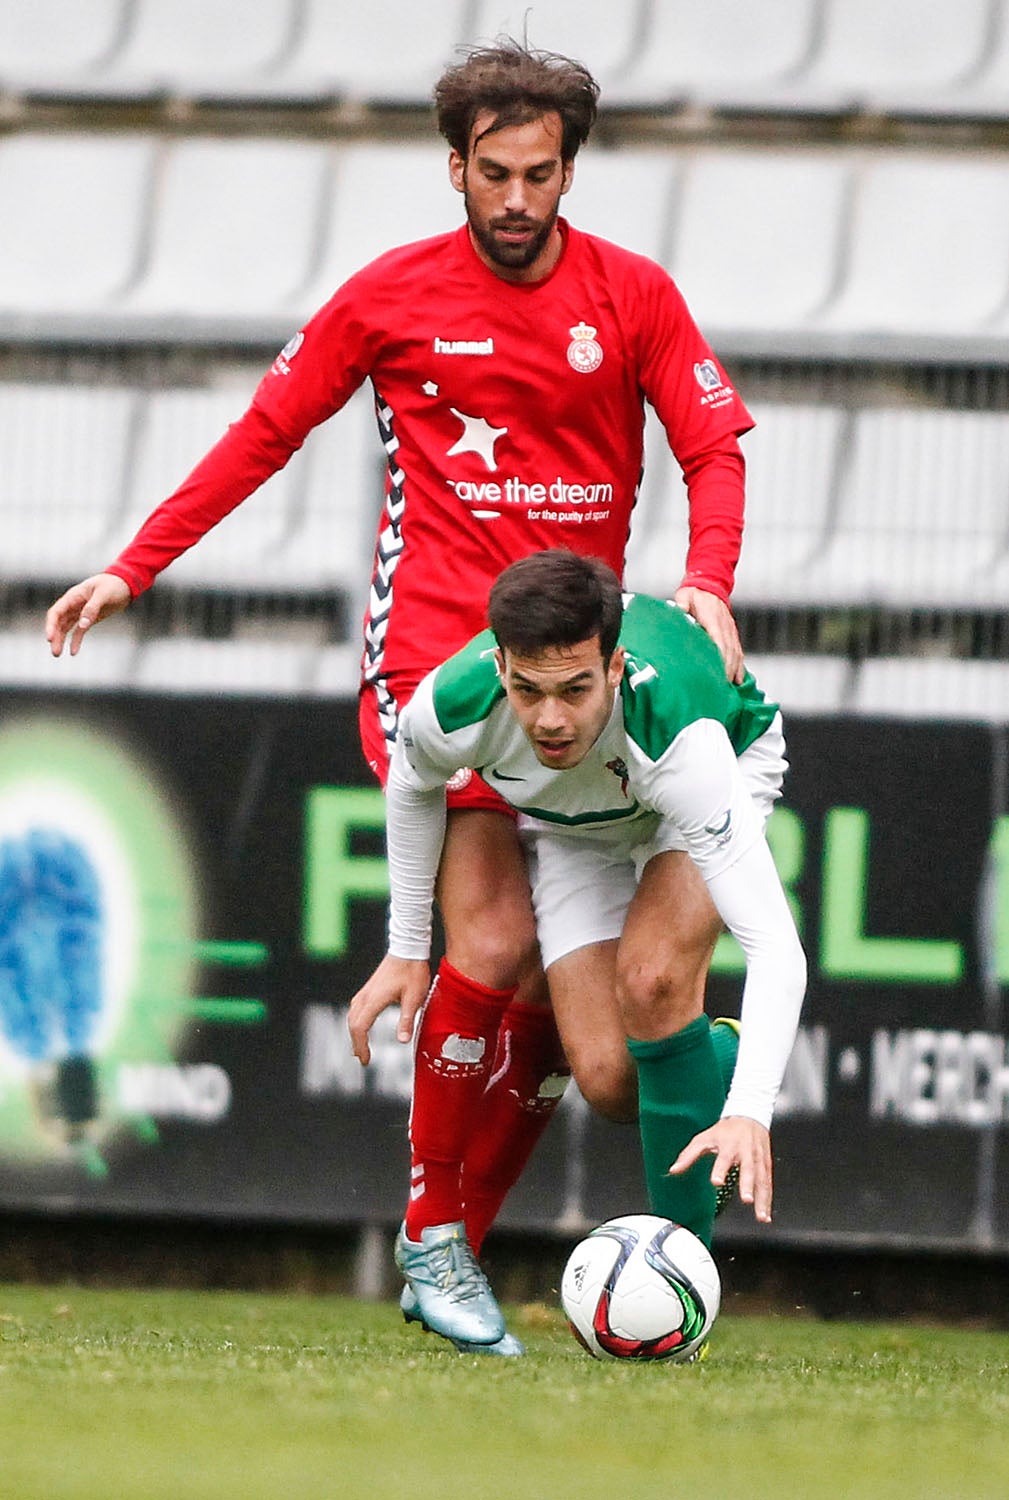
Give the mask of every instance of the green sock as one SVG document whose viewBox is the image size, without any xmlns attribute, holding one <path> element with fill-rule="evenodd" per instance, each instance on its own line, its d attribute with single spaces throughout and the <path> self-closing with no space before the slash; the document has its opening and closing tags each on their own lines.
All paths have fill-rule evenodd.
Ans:
<svg viewBox="0 0 1009 1500">
<path fill-rule="evenodd" d="M 706 1245 L 710 1245 L 715 1211 L 715 1191 L 710 1182 L 712 1157 L 702 1158 L 684 1174 L 670 1177 L 668 1168 L 692 1137 L 718 1120 L 727 1094 L 707 1018 L 702 1016 L 672 1036 L 653 1042 L 629 1040 L 627 1044 L 637 1066 L 639 1089 L 639 1123 L 646 1183 L 652 1211 L 692 1230 Z"/>
<path fill-rule="evenodd" d="M 739 1048 L 739 1036 L 734 1026 L 717 1022 L 711 1024 L 710 1032 L 723 1082 L 725 1096 L 729 1093 Z"/>
</svg>

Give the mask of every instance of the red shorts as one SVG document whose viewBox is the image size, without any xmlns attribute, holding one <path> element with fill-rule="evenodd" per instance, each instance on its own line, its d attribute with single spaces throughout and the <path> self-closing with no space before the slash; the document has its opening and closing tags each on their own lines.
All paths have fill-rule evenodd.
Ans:
<svg viewBox="0 0 1009 1500">
<path fill-rule="evenodd" d="M 359 725 L 362 748 L 369 766 L 384 788 L 388 777 L 390 743 L 383 727 L 383 719 L 387 720 L 394 704 L 397 712 L 405 706 L 413 692 L 419 679 L 408 680 L 399 676 L 394 685 L 385 678 L 385 692 L 389 702 L 389 711 L 380 713 L 378 690 L 374 684 L 362 686 L 359 702 Z M 516 811 L 472 769 L 465 768 L 454 775 L 445 788 L 448 809 L 480 809 L 501 812 L 513 818 L 517 817 Z"/>
</svg>

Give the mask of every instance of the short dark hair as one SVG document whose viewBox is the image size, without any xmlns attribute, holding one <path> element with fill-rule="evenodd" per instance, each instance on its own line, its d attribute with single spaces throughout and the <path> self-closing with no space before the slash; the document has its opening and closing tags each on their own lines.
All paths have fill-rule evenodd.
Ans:
<svg viewBox="0 0 1009 1500">
<path fill-rule="evenodd" d="M 562 159 L 570 162 L 589 135 L 596 116 L 599 85 L 582 63 L 558 54 L 532 49 L 507 36 L 494 45 L 469 48 L 463 61 L 448 68 L 435 86 L 434 97 L 439 130 L 460 157 L 468 158 L 473 124 L 480 111 L 493 111 L 495 121 L 486 133 L 539 118 L 549 112 L 557 112 L 562 122 Z"/>
<path fill-rule="evenodd" d="M 489 621 L 501 648 L 523 656 L 534 656 L 551 647 L 569 647 L 598 636 L 603 659 L 607 664 L 616 646 L 622 622 L 623 606 L 621 583 L 611 568 L 600 559 L 582 556 L 566 549 L 549 549 L 518 560 L 501 573 L 491 588 L 488 609 Z"/>
</svg>

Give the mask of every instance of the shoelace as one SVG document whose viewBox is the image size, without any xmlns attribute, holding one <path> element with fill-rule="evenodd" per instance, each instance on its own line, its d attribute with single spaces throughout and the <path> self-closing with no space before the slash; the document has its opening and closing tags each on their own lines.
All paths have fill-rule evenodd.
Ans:
<svg viewBox="0 0 1009 1500">
<path fill-rule="evenodd" d="M 451 1290 L 454 1297 L 460 1301 L 471 1300 L 484 1294 L 487 1283 L 469 1244 L 464 1239 L 453 1239 L 431 1249 L 428 1253 L 428 1270 L 430 1274 L 424 1278 L 444 1291 Z"/>
</svg>

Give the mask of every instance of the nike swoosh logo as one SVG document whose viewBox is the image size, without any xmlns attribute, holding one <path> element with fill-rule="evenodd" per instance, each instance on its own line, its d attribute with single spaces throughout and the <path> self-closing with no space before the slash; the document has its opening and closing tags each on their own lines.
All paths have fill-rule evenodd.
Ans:
<svg viewBox="0 0 1009 1500">
<path fill-rule="evenodd" d="M 492 779 L 497 779 L 502 781 L 517 782 L 525 781 L 524 777 L 508 775 L 500 772 L 496 768 L 491 771 Z"/>
</svg>

